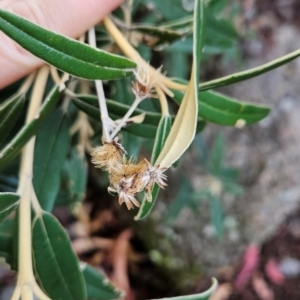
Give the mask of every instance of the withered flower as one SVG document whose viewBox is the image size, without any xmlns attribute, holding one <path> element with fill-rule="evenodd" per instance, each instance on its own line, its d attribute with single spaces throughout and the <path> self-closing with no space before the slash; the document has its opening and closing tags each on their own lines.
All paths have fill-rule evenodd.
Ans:
<svg viewBox="0 0 300 300">
<path fill-rule="evenodd" d="M 145 64 L 141 65 L 138 65 L 137 71 L 133 71 L 137 80 L 132 83 L 132 90 L 135 96 L 141 98 L 141 99 L 148 98 L 157 98 L 157 96 L 155 92 L 155 87 L 158 83 L 159 82 L 159 78 L 158 74 L 160 74 L 161 68 L 157 69 L 156 72 L 150 72 L 150 68 L 149 64 Z"/>
<path fill-rule="evenodd" d="M 128 210 L 133 209 L 134 205 L 138 207 L 140 206 L 139 202 L 134 197 L 136 193 L 135 192 L 132 188 L 135 176 L 134 176 L 127 178 L 123 177 L 119 182 L 114 184 L 113 187 L 109 187 L 109 191 L 113 192 L 118 193 L 119 197 L 119 203 L 121 206 L 124 202 L 126 205 Z"/>
<path fill-rule="evenodd" d="M 104 141 L 102 146 L 95 148 L 93 152 L 91 153 L 92 159 L 92 163 L 94 163 L 96 168 L 100 168 L 107 171 L 111 172 L 116 168 L 118 167 L 125 151 L 122 145 L 118 142 L 117 138 L 112 141 L 113 142 L 108 142 Z"/>
<path fill-rule="evenodd" d="M 152 192 L 155 182 L 160 188 L 164 188 L 168 184 L 164 183 L 167 177 L 163 172 L 167 169 L 157 166 L 153 166 L 145 159 L 137 164 L 132 158 L 127 159 L 125 155 L 125 151 L 121 144 L 120 145 L 115 138 L 115 140 L 109 143 L 105 141 L 102 146 L 95 149 L 92 154 L 92 162 L 98 167 L 109 172 L 110 187 L 108 189 L 109 192 L 117 193 L 119 197 L 119 205 L 125 203 L 129 210 L 134 208 L 134 206 L 140 207 L 140 203 L 136 200 L 135 196 L 139 193 L 145 190 L 146 199 L 150 202 L 152 201 Z"/>
<path fill-rule="evenodd" d="M 158 164 L 158 166 L 152 166 L 148 160 L 144 159 L 147 167 L 145 171 L 141 174 L 141 178 L 140 180 L 144 183 L 145 193 L 147 199 L 150 203 L 152 200 L 152 192 L 155 182 L 160 188 L 164 189 L 167 185 L 164 181 L 168 178 L 165 174 L 162 173 L 166 171 L 166 167 L 161 169 Z"/>
</svg>

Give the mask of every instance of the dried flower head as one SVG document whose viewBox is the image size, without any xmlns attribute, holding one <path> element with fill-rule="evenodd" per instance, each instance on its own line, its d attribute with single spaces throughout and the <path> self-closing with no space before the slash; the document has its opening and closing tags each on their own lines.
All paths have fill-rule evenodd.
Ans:
<svg viewBox="0 0 300 300">
<path fill-rule="evenodd" d="M 157 69 L 155 72 L 151 71 L 149 64 L 144 64 L 142 65 L 138 65 L 137 71 L 134 72 L 136 79 L 136 80 L 132 85 L 132 90 L 136 97 L 138 97 L 142 99 L 149 97 L 150 98 L 157 98 L 157 96 L 154 89 L 155 87 L 159 82 L 159 75 L 161 71 L 161 68 Z"/>
<path fill-rule="evenodd" d="M 145 192 L 147 200 L 150 202 L 152 201 L 152 192 L 155 182 L 160 188 L 164 189 L 167 185 L 164 181 L 168 178 L 165 174 L 162 174 L 166 171 L 166 167 L 161 169 L 158 164 L 158 166 L 152 166 L 148 160 L 144 159 L 147 167 L 145 171 L 141 174 L 141 180 L 144 184 Z"/>
<path fill-rule="evenodd" d="M 117 138 L 110 142 L 103 142 L 103 146 L 98 147 L 94 149 L 95 150 L 91 153 L 92 159 L 92 163 L 94 163 L 96 167 L 110 172 L 114 170 L 114 169 L 118 167 L 119 163 L 122 159 L 124 150 L 123 146 L 119 143 L 118 142 Z"/>
<path fill-rule="evenodd" d="M 108 189 L 109 192 L 117 193 L 119 196 L 119 201 L 120 205 L 125 203 L 128 209 L 133 209 L 135 205 L 139 208 L 140 204 L 136 199 L 135 196 L 139 193 L 145 190 L 146 199 L 150 202 L 152 201 L 152 191 L 155 183 L 163 189 L 166 185 L 165 180 L 167 179 L 166 175 L 162 173 L 167 169 L 157 166 L 153 166 L 145 159 L 137 164 L 132 158 L 127 159 L 124 153 L 126 153 L 122 145 L 118 143 L 116 139 L 110 143 L 104 142 L 102 146 L 95 149 L 92 153 L 92 162 L 98 167 L 109 172 L 110 185 Z"/>
<path fill-rule="evenodd" d="M 138 207 L 140 206 L 139 202 L 134 197 L 136 193 L 135 192 L 132 187 L 134 180 L 134 176 L 127 178 L 123 177 L 118 183 L 114 183 L 113 187 L 110 187 L 108 190 L 119 194 L 119 204 L 125 203 L 128 209 L 129 210 L 134 208 L 134 205 Z"/>
</svg>

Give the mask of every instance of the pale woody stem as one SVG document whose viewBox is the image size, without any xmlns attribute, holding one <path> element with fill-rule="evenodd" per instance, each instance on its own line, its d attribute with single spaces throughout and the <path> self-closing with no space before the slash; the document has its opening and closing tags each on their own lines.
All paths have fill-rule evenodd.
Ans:
<svg viewBox="0 0 300 300">
<path fill-rule="evenodd" d="M 165 94 L 159 86 L 156 86 L 155 88 L 159 99 L 162 113 L 163 116 L 165 116 L 169 115 L 169 111 L 168 106 L 167 99 Z"/>
<path fill-rule="evenodd" d="M 31 74 L 25 79 L 18 92 L 20 93 L 18 94 L 25 94 L 29 89 L 36 75 L 36 72 L 34 72 Z"/>
<path fill-rule="evenodd" d="M 130 108 L 124 116 L 120 122 L 114 130 L 110 136 L 110 137 L 112 140 L 126 123 L 128 119 L 129 119 L 131 115 L 143 99 L 145 99 L 144 97 L 142 98 L 137 96 L 133 103 L 132 104 Z"/>
<path fill-rule="evenodd" d="M 19 256 L 18 273 L 18 279 L 17 286 L 12 298 L 13 300 L 20 292 L 20 286 L 22 291 L 22 299 L 31 300 L 32 298 L 32 292 L 29 292 L 29 287 L 23 290 L 22 286 L 32 286 L 35 282 L 32 263 L 31 214 L 32 179 L 33 173 L 33 162 L 35 138 L 34 136 L 23 149 L 21 160 L 20 177 L 18 192 L 21 196 L 19 208 L 19 247 L 18 252 Z M 49 72 L 49 67 L 45 66 L 39 70 L 34 86 L 26 119 L 26 125 L 33 120 L 31 119 L 38 117 L 38 112 L 40 107 Z"/>
<path fill-rule="evenodd" d="M 108 17 L 103 18 L 103 23 L 105 27 L 118 46 L 125 55 L 133 60 L 138 64 L 143 64 L 143 65 L 147 64 L 144 60 L 140 55 L 132 46 L 126 39 L 115 25 Z M 187 85 L 174 82 L 173 81 L 162 74 L 158 74 L 155 76 L 159 77 L 159 81 L 166 86 L 171 89 L 180 90 L 184 91 L 187 89 Z M 157 72 L 154 68 L 150 66 L 150 72 Z"/>
<path fill-rule="evenodd" d="M 103 131 L 103 139 L 106 141 L 110 142 L 109 132 L 110 124 L 109 125 L 110 119 L 108 113 L 105 96 L 103 88 L 102 81 L 100 80 L 95 80 L 96 89 L 98 97 L 99 104 L 101 115 L 100 115 L 102 123 Z M 96 41 L 95 30 L 93 26 L 91 29 L 90 27 L 88 34 L 88 38 L 90 46 L 96 48 Z"/>
</svg>

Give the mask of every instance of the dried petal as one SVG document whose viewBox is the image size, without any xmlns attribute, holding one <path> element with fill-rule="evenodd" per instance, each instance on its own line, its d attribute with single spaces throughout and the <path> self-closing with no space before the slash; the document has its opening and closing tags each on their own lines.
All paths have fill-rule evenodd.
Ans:
<svg viewBox="0 0 300 300">
<path fill-rule="evenodd" d="M 120 167 L 120 161 L 122 160 L 124 149 L 121 144 L 118 143 L 116 139 L 109 143 L 107 142 L 103 142 L 103 146 L 98 147 L 94 149 L 95 150 L 91 153 L 92 159 L 92 163 L 94 163 L 96 167 L 111 172 L 115 169 Z"/>
<path fill-rule="evenodd" d="M 157 96 L 154 89 L 155 87 L 159 82 L 159 78 L 158 74 L 160 74 L 161 68 L 157 69 L 156 72 L 152 72 L 151 73 L 149 64 L 141 64 L 143 65 L 138 65 L 138 68 L 136 72 L 134 72 L 136 77 L 136 81 L 132 83 L 132 90 L 134 94 L 138 97 L 142 99 L 149 97 L 150 98 L 157 98 Z"/>
</svg>

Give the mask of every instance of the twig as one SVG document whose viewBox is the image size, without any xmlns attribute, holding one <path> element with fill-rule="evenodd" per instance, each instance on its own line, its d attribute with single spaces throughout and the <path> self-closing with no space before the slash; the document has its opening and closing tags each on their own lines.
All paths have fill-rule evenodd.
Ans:
<svg viewBox="0 0 300 300">
<path fill-rule="evenodd" d="M 165 94 L 159 86 L 156 86 L 155 88 L 159 99 L 162 113 L 162 116 L 166 116 L 169 115 L 169 111 L 168 106 L 167 99 Z"/>
<path fill-rule="evenodd" d="M 111 132 L 110 139 L 112 140 L 126 123 L 128 119 L 129 119 L 131 115 L 144 98 L 136 97 L 136 98 L 132 104 L 130 108 L 118 124 L 112 133 Z"/>
<path fill-rule="evenodd" d="M 20 295 L 23 300 L 32 300 L 33 295 L 32 293 L 32 289 L 36 284 L 33 272 L 32 256 L 31 225 L 31 206 L 32 190 L 33 162 L 35 138 L 34 136 L 26 145 L 23 150 L 21 159 L 20 178 L 18 189 L 18 192 L 21 196 L 19 210 L 19 246 L 18 253 L 19 257 L 18 264 L 18 278 L 17 285 L 13 294 L 12 299 L 19 299 Z M 44 66 L 39 70 L 33 89 L 29 107 L 26 119 L 26 124 L 32 121 L 32 119 L 37 117 L 38 111 L 41 105 L 45 87 L 49 72 L 49 66 Z M 45 294 L 42 300 L 49 299 Z"/>
<path fill-rule="evenodd" d="M 99 104 L 100 110 L 100 115 L 102 123 L 103 131 L 103 139 L 106 141 L 110 142 L 110 138 L 109 134 L 110 132 L 110 119 L 108 113 L 105 96 L 103 88 L 102 81 L 100 80 L 95 80 L 96 89 L 98 97 Z M 90 46 L 96 48 L 96 41 L 95 30 L 93 26 L 89 31 L 88 34 L 88 38 Z"/>
<path fill-rule="evenodd" d="M 111 20 L 107 17 L 103 18 L 103 23 L 105 27 L 118 46 L 125 55 L 133 60 L 138 64 L 143 64 L 141 65 L 148 64 L 133 47 L 127 40 Z M 187 89 L 187 85 L 174 82 L 170 79 L 162 74 L 157 74 L 158 78 L 159 76 L 159 81 L 169 88 L 172 89 L 184 91 Z M 156 72 L 155 67 L 154 69 L 151 65 L 150 68 L 150 72 Z"/>
</svg>

